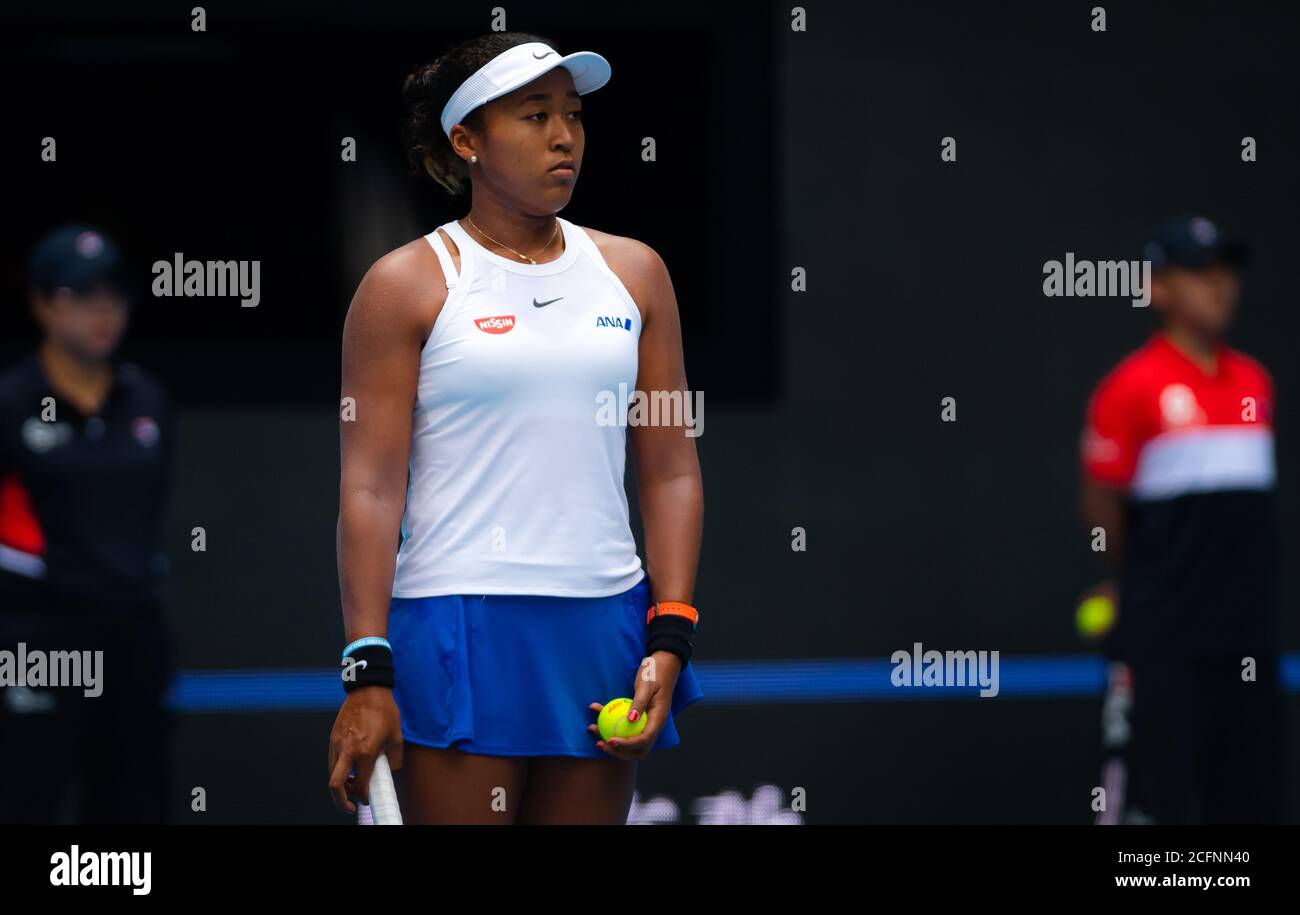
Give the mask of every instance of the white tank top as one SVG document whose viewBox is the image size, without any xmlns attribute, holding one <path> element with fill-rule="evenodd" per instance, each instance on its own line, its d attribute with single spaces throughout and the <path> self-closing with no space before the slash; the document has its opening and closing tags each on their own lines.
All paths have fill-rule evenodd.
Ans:
<svg viewBox="0 0 1300 915">
<path fill-rule="evenodd" d="M 605 421 L 610 413 L 622 418 L 636 382 L 641 321 L 637 305 L 584 230 L 557 216 L 566 247 L 558 260 L 536 265 L 516 262 L 485 249 L 454 220 L 442 226 L 460 250 L 459 274 L 438 231 L 424 236 L 440 259 L 449 293 L 422 349 L 414 411 L 407 497 L 392 594 L 397 598 L 459 594 L 510 594 L 597 597 L 622 593 L 644 577 L 631 529 L 624 482 L 626 426 Z M 616 407 L 600 416 L 601 398 L 611 399 Z"/>
</svg>

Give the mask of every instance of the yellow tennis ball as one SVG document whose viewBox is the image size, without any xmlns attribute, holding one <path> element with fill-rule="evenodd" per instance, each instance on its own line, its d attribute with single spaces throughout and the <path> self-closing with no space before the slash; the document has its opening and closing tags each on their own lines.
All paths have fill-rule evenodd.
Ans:
<svg viewBox="0 0 1300 915">
<path fill-rule="evenodd" d="M 1097 595 L 1080 602 L 1076 612 L 1076 625 L 1080 633 L 1087 637 L 1096 637 L 1101 635 L 1111 628 L 1114 622 L 1116 614 L 1114 604 L 1109 598 L 1101 595 Z"/>
<path fill-rule="evenodd" d="M 627 698 L 620 698 L 609 701 L 599 713 L 597 724 L 601 738 L 606 741 L 614 737 L 633 737 L 643 732 L 646 725 L 647 716 L 643 713 L 635 722 L 627 722 L 627 715 L 630 710 L 632 700 Z"/>
</svg>

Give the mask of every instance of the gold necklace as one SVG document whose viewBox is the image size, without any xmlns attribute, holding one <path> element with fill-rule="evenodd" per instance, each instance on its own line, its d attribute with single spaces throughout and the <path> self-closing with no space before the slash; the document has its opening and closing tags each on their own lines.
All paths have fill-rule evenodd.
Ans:
<svg viewBox="0 0 1300 915">
<path fill-rule="evenodd" d="M 522 254 L 509 246 L 490 237 L 477 226 L 472 219 L 467 215 L 467 219 L 471 225 L 482 235 L 490 241 L 513 252 L 522 259 L 526 260 L 535 265 L 537 263 L 534 257 Z M 537 253 L 541 253 L 547 249 L 553 241 L 559 229 L 559 223 L 557 219 L 551 238 L 548 241 Z"/>
</svg>

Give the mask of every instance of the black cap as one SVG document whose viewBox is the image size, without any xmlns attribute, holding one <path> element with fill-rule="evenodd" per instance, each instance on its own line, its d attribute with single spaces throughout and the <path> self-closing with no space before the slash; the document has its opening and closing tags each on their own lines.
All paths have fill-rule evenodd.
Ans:
<svg viewBox="0 0 1300 915">
<path fill-rule="evenodd" d="M 123 263 L 120 251 L 111 239 L 95 228 L 85 225 L 66 225 L 55 229 L 42 238 L 33 249 L 29 263 L 29 283 L 47 295 L 62 286 L 78 294 L 89 293 L 96 285 L 104 284 L 120 292 L 126 292 L 122 269 Z"/>
<path fill-rule="evenodd" d="M 1238 239 L 1228 236 L 1212 220 L 1199 216 L 1190 216 L 1167 221 L 1154 228 L 1144 249 L 1143 259 L 1151 262 L 1153 271 L 1169 265 L 1194 270 L 1216 265 L 1240 268 L 1249 261 L 1250 249 Z"/>
</svg>

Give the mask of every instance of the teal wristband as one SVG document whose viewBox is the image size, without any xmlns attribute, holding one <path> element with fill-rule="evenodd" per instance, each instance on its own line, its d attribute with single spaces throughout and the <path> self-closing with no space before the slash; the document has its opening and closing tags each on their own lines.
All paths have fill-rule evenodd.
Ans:
<svg viewBox="0 0 1300 915">
<path fill-rule="evenodd" d="M 342 654 L 342 658 L 346 659 L 351 653 L 360 648 L 373 645 L 381 646 L 388 649 L 391 653 L 392 649 L 390 644 L 385 638 L 372 636 L 358 639 L 346 646 Z"/>
</svg>

